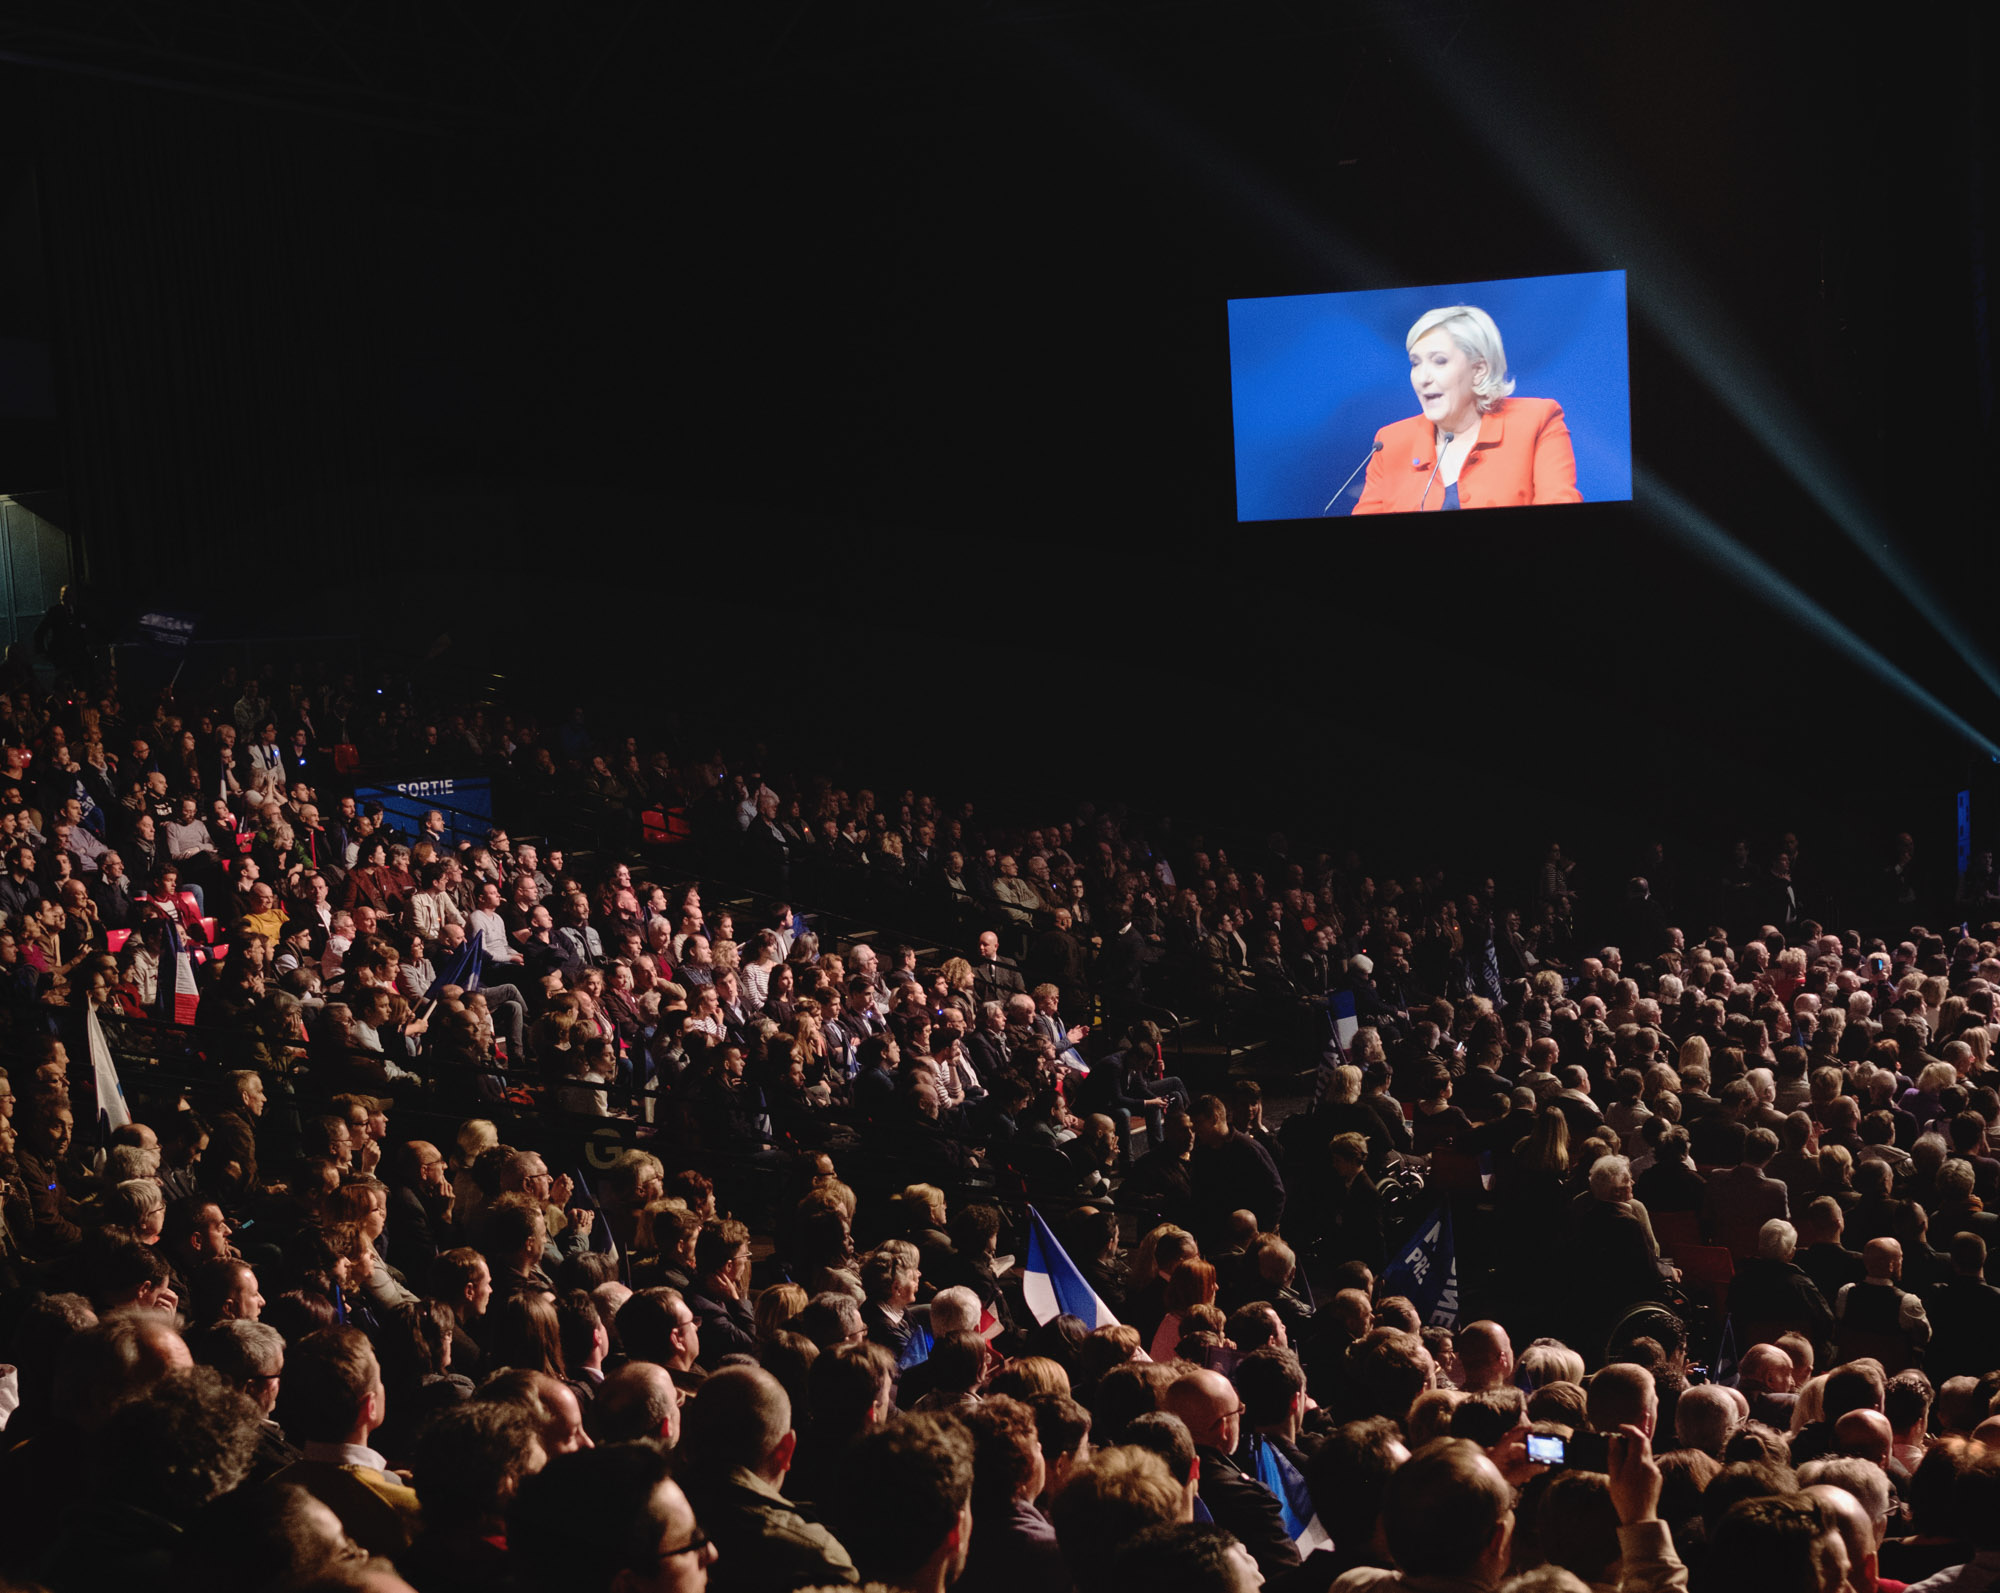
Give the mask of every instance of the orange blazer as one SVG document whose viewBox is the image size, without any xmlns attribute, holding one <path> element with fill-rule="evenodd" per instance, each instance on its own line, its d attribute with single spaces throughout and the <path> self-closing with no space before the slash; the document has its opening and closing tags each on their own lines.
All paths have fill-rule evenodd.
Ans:
<svg viewBox="0 0 2000 1593">
<path fill-rule="evenodd" d="M 1482 418 L 1479 440 L 1463 464 L 1457 485 L 1462 509 L 1582 501 L 1577 485 L 1572 441 L 1559 404 L 1552 399 L 1505 398 Z M 1405 512 L 1442 509 L 1446 488 L 1441 476 L 1431 479 L 1436 457 L 1434 426 L 1420 414 L 1385 426 L 1376 435 L 1381 447 L 1369 460 L 1361 496 L 1352 514 Z"/>
</svg>

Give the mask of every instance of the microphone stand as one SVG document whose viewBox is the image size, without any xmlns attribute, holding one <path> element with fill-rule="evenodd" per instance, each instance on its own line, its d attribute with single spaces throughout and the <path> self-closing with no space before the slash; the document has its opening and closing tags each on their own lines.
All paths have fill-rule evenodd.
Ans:
<svg viewBox="0 0 2000 1593">
<path fill-rule="evenodd" d="M 1450 432 L 1442 433 L 1442 442 L 1434 442 L 1434 463 L 1432 471 L 1420 500 L 1419 510 L 1423 509 L 1427 501 L 1429 486 L 1434 483 L 1442 462 L 1442 453 L 1454 442 L 1455 434 Z"/>
<path fill-rule="evenodd" d="M 1361 471 L 1384 446 L 1381 440 L 1377 439 L 1373 443 L 1368 453 L 1349 475 L 1322 510 L 1322 518 L 1327 514 L 1344 493 L 1355 478 Z"/>
</svg>

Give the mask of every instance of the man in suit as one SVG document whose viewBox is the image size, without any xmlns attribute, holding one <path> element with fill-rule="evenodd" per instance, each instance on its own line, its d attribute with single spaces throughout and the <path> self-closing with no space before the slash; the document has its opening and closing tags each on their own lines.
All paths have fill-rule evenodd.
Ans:
<svg viewBox="0 0 2000 1593">
<path fill-rule="evenodd" d="M 996 1000 L 1004 1002 L 1009 995 L 1026 992 L 1025 981 L 1018 967 L 1011 959 L 1001 956 L 998 934 L 989 930 L 980 935 L 978 941 L 978 959 L 973 965 L 975 993 L 982 1002 Z"/>
<path fill-rule="evenodd" d="M 332 1327 L 309 1334 L 287 1349 L 284 1378 L 290 1438 L 301 1445 L 304 1458 L 275 1474 L 273 1481 L 295 1483 L 331 1508 L 349 1538 L 372 1555 L 395 1556 L 406 1550 L 418 1521 L 418 1495 L 391 1476 L 386 1459 L 367 1443 L 387 1415 L 387 1401 L 378 1361 L 364 1334 L 351 1327 Z"/>
<path fill-rule="evenodd" d="M 1785 1184 L 1767 1176 L 1764 1169 L 1779 1150 L 1776 1135 L 1760 1127 L 1746 1134 L 1741 1162 L 1718 1172 L 1709 1179 L 1703 1217 L 1704 1227 L 1716 1243 L 1727 1247 L 1738 1262 L 1758 1255 L 1758 1237 L 1766 1221 L 1789 1219 L 1789 1200 Z"/>
</svg>

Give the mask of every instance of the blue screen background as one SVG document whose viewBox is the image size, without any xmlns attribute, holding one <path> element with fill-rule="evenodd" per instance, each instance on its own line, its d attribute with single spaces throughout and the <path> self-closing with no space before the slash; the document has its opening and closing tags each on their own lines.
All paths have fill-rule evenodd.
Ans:
<svg viewBox="0 0 2000 1593">
<path fill-rule="evenodd" d="M 1405 335 L 1420 315 L 1433 308 L 1466 302 L 1487 310 L 1499 327 L 1519 396 L 1553 398 L 1561 404 L 1574 442 L 1579 488 L 1585 501 L 1629 500 L 1633 494 L 1625 272 L 1606 272 L 1368 291 L 1235 300 L 1228 304 L 1238 520 L 1317 517 L 1336 487 L 1365 456 L 1378 428 L 1419 412 L 1409 381 Z M 1359 497 L 1363 477 L 1355 478 L 1329 517 L 1348 514 Z"/>
</svg>

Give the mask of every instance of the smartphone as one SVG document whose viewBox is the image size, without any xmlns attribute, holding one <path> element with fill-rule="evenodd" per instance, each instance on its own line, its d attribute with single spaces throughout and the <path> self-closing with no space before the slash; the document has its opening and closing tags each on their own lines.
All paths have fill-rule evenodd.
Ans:
<svg viewBox="0 0 2000 1593">
<path fill-rule="evenodd" d="M 1526 1450 L 1529 1461 L 1554 1466 L 1565 1465 L 1566 1447 L 1563 1439 L 1554 1435 L 1539 1435 L 1530 1433 L 1526 1439 Z"/>
<path fill-rule="evenodd" d="M 1231 1378 L 1242 1358 L 1242 1352 L 1231 1346 L 1206 1346 L 1202 1353 L 1202 1364 L 1207 1369 Z"/>
</svg>

